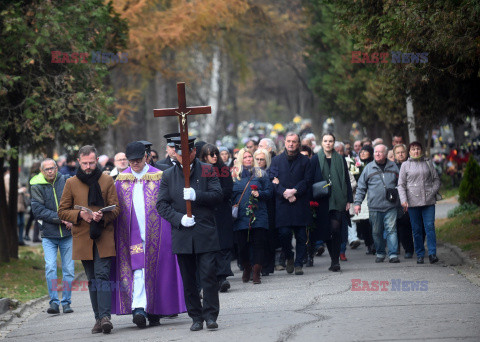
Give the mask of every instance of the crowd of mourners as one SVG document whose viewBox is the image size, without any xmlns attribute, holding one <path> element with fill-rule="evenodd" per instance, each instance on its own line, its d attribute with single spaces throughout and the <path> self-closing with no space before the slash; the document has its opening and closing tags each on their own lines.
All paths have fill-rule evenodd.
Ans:
<svg viewBox="0 0 480 342">
<path fill-rule="evenodd" d="M 347 248 L 356 249 L 362 245 L 375 263 L 395 263 L 416 257 L 417 264 L 423 264 L 426 257 L 431 264 L 438 262 L 435 231 L 435 204 L 441 197 L 438 163 L 426 156 L 424 146 L 416 140 L 406 146 L 401 136 L 393 136 L 391 148 L 379 138 L 372 141 L 367 138 L 350 143 L 337 141 L 333 133 L 324 133 L 319 140 L 311 133 L 302 136 L 292 132 L 285 134 L 284 151 L 279 151 L 274 141 L 268 138 L 248 140 L 243 148 L 233 150 L 190 138 L 188 143 L 190 154 L 190 186 L 186 188 L 182 160 L 181 138 L 175 133 L 166 135 L 167 148 L 161 155 L 146 141 L 134 141 L 112 159 L 88 145 L 81 148 L 76 156 L 61 157 L 57 160 L 47 158 L 34 165 L 29 185 L 19 188 L 19 245 L 30 239 L 29 228 L 34 222 L 33 242 L 42 242 L 45 253 L 46 276 L 50 297 L 48 313 L 59 314 L 61 304 L 65 313 L 71 313 L 71 284 L 74 277 L 73 260 L 82 260 L 87 276 L 95 322 L 92 333 L 108 333 L 112 330 L 111 314 L 133 314 L 133 322 L 140 327 L 160 324 L 160 318 L 187 311 L 193 322 L 191 330 L 201 330 L 205 321 L 208 329 L 216 329 L 219 306 L 218 292 L 227 292 L 231 285 L 227 278 L 233 276 L 231 265 L 235 259 L 244 283 L 261 284 L 262 278 L 276 272 L 285 272 L 299 276 L 304 274 L 304 267 L 314 267 L 314 259 L 327 251 L 330 258 L 329 272 L 338 272 L 347 260 Z M 61 255 L 63 279 L 57 281 L 56 261 L 58 249 Z M 63 296 L 60 302 L 56 283 L 62 283 Z M 187 215 L 186 202 L 191 203 L 193 215 Z M 30 210 L 29 221 L 25 226 L 24 215 Z M 107 292 L 102 282 L 110 284 Z M 150 288 L 153 282 L 163 285 Z"/>
</svg>

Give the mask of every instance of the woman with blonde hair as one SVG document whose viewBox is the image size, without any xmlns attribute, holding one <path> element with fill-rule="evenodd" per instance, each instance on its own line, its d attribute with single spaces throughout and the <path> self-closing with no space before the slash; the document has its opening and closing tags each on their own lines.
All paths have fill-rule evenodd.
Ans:
<svg viewBox="0 0 480 342">
<path fill-rule="evenodd" d="M 265 242 L 267 238 L 268 224 L 267 202 L 272 196 L 272 190 L 271 183 L 265 171 L 258 167 L 254 167 L 254 161 L 253 154 L 248 150 L 244 148 L 239 151 L 236 163 L 233 189 L 232 204 L 238 204 L 238 215 L 233 224 L 233 229 L 238 248 L 239 263 L 243 266 L 243 272 L 242 279 L 245 283 L 249 281 L 252 268 L 250 261 L 250 248 L 253 247 L 253 284 L 261 284 L 260 276 L 265 250 Z"/>
</svg>

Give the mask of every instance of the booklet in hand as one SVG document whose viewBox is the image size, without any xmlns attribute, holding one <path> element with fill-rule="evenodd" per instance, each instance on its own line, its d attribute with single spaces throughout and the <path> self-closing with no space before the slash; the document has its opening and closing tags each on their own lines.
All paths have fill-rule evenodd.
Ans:
<svg viewBox="0 0 480 342">
<path fill-rule="evenodd" d="M 82 210 L 91 213 L 89 214 L 93 214 L 93 211 L 90 209 L 89 208 L 78 205 L 76 205 L 75 204 L 74 209 Z M 99 211 L 103 212 L 107 212 L 112 211 L 116 208 L 116 205 L 112 205 L 100 209 Z"/>
</svg>

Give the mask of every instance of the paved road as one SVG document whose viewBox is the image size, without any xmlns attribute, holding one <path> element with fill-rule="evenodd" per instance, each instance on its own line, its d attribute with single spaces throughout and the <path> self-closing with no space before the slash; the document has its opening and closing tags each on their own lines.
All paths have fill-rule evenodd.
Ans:
<svg viewBox="0 0 480 342">
<path fill-rule="evenodd" d="M 365 255 L 363 248 L 347 251 L 348 261 L 341 264 L 343 272 L 333 273 L 328 271 L 328 256 L 316 257 L 314 268 L 305 268 L 305 276 L 290 275 L 283 271 L 264 278 L 261 285 L 242 284 L 240 272 L 233 263 L 235 274 L 231 279 L 232 288 L 229 293 L 220 293 L 221 311 L 218 321 L 220 328 L 216 331 L 189 332 L 190 320 L 185 313 L 174 319 L 162 319 L 162 326 L 140 330 L 132 324 L 130 316 L 113 316 L 114 331 L 109 335 L 98 334 L 92 336 L 90 330 L 94 322 L 89 300 L 88 292 L 74 292 L 73 297 L 74 314 L 47 315 L 45 302 L 30 308 L 22 318 L 17 319 L 0 333 L 6 341 L 33 341 L 37 342 L 98 340 L 103 341 L 207 341 L 211 342 L 238 341 L 286 342 L 305 341 L 458 341 L 480 341 L 480 288 L 469 281 L 448 265 L 460 263 L 449 250 L 439 246 L 438 253 L 441 263 L 417 265 L 414 260 L 401 259 L 401 264 L 375 264 L 373 256 Z M 356 278 L 367 283 L 371 291 L 353 291 L 368 288 Z M 373 281 L 378 281 L 378 291 L 373 285 Z"/>
</svg>

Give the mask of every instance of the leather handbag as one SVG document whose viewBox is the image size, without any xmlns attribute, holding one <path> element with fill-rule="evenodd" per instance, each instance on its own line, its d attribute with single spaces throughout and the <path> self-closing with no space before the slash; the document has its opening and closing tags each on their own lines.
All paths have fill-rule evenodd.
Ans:
<svg viewBox="0 0 480 342">
<path fill-rule="evenodd" d="M 253 177 L 253 173 L 246 185 L 243 191 L 239 200 L 236 204 L 232 206 L 232 218 L 234 219 L 238 218 L 238 207 L 245 192 L 249 184 Z"/>
<path fill-rule="evenodd" d="M 316 200 L 327 198 L 331 195 L 331 182 L 323 181 L 319 181 L 321 182 L 317 182 L 312 185 L 313 198 Z"/>
</svg>

